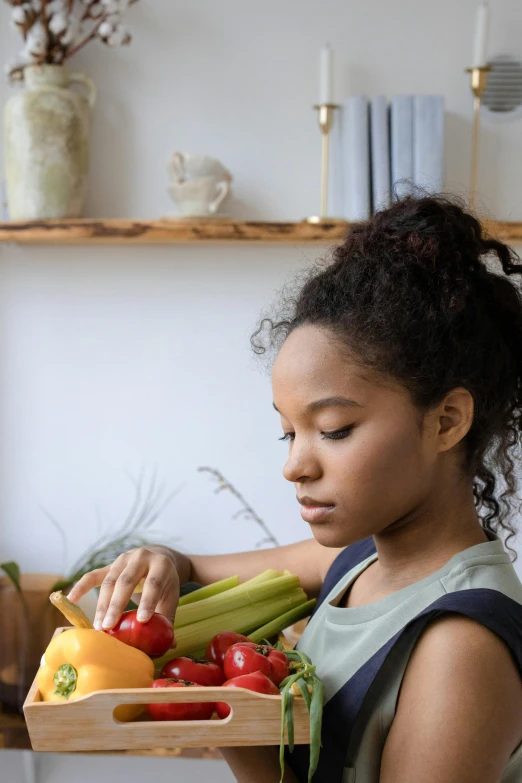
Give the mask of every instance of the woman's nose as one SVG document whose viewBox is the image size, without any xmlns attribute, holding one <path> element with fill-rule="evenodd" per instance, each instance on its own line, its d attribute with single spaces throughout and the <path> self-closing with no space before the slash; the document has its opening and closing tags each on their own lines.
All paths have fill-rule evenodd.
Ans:
<svg viewBox="0 0 522 783">
<path fill-rule="evenodd" d="M 298 447 L 295 440 L 292 445 L 291 452 L 283 469 L 283 475 L 285 479 L 292 483 L 301 482 L 307 480 L 314 480 L 320 477 L 321 472 L 319 464 L 310 451 L 303 446 Z"/>
</svg>

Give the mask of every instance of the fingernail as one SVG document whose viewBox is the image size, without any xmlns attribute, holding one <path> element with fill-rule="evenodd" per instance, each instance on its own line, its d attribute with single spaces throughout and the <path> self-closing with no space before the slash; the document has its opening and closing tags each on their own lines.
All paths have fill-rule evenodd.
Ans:
<svg viewBox="0 0 522 783">
<path fill-rule="evenodd" d="M 96 617 L 93 624 L 95 629 L 99 631 L 103 630 L 102 626 L 102 622 L 100 618 L 98 617 L 97 619 Z"/>
<path fill-rule="evenodd" d="M 146 622 L 150 619 L 151 615 L 149 611 L 143 609 L 139 609 L 137 615 L 137 620 L 140 622 Z"/>
<path fill-rule="evenodd" d="M 102 627 L 105 629 L 110 629 L 113 627 L 115 618 L 113 614 L 107 614 L 103 621 Z"/>
</svg>

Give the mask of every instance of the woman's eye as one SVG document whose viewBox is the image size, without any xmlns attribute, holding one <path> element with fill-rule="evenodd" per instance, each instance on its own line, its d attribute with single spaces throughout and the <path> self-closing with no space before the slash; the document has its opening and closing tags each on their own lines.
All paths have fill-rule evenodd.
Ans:
<svg viewBox="0 0 522 783">
<path fill-rule="evenodd" d="M 339 440 L 347 437 L 353 428 L 353 424 L 352 426 L 346 427 L 342 429 L 330 432 L 323 432 L 322 435 L 323 439 Z"/>
<path fill-rule="evenodd" d="M 322 432 L 321 435 L 322 439 L 339 440 L 345 438 L 348 436 L 353 428 L 353 424 L 351 426 L 343 428 L 342 429 L 330 432 Z M 295 438 L 295 433 L 286 433 L 278 439 L 281 441 L 293 441 Z"/>
</svg>

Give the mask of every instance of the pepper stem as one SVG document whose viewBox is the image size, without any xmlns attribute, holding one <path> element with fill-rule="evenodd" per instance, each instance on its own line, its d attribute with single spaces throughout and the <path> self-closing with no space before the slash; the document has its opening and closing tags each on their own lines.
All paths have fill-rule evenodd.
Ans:
<svg viewBox="0 0 522 783">
<path fill-rule="evenodd" d="M 64 664 L 59 667 L 54 676 L 54 680 L 55 688 L 54 693 L 67 700 L 76 688 L 78 675 L 76 670 L 71 664 Z"/>
</svg>

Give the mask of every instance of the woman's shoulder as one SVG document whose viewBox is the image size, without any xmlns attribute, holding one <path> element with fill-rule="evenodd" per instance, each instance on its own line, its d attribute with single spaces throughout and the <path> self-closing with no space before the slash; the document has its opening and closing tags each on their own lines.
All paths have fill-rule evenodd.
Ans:
<svg viewBox="0 0 522 783">
<path fill-rule="evenodd" d="M 452 779 L 463 759 L 468 770 L 461 770 L 460 780 L 499 780 L 512 752 L 522 740 L 522 682 L 521 673 L 510 649 L 499 636 L 483 624 L 469 617 L 456 614 L 445 614 L 429 623 L 418 640 L 409 658 L 401 686 L 395 716 L 383 752 L 382 780 L 414 781 L 430 768 L 440 779 Z M 423 754 L 416 754 L 421 746 Z"/>
</svg>

